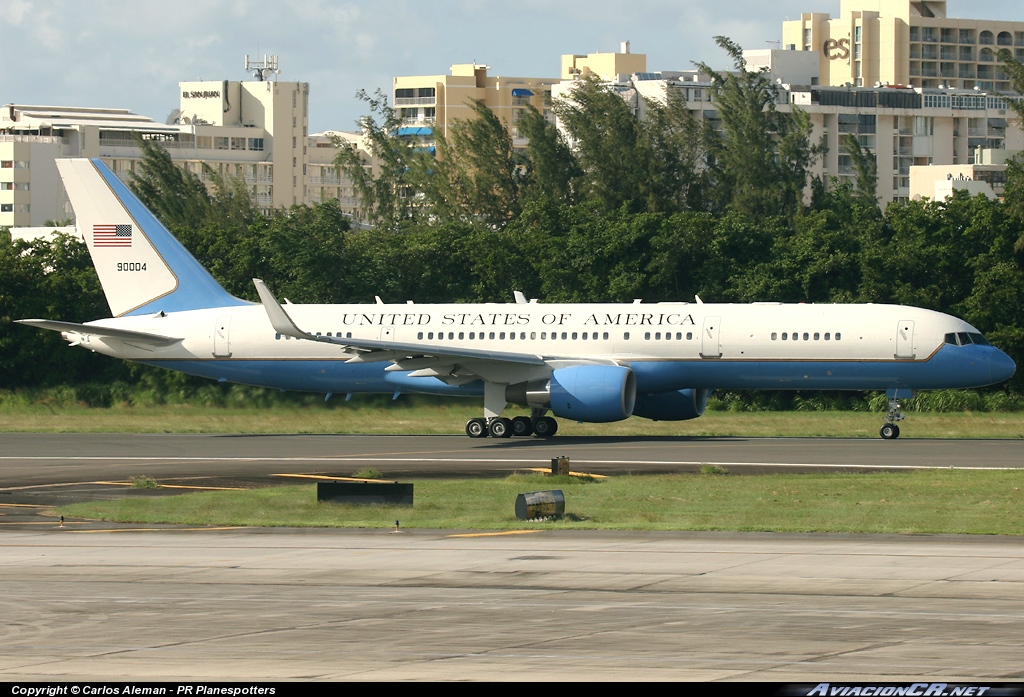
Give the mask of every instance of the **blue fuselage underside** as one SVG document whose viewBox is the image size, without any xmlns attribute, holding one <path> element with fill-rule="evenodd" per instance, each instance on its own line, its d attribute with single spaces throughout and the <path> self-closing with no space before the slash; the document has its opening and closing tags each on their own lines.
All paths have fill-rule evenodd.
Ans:
<svg viewBox="0 0 1024 697">
<path fill-rule="evenodd" d="M 733 360 L 635 361 L 629 363 L 637 377 L 637 393 L 655 393 L 690 388 L 729 389 L 812 389 L 857 390 L 903 388 L 915 389 L 964 388 L 989 384 L 1002 354 L 989 346 L 944 346 L 927 360 L 824 361 L 780 360 Z M 384 371 L 389 363 L 350 363 L 340 360 L 267 360 L 208 359 L 179 361 L 143 361 L 148 364 L 217 380 L 295 391 L 350 393 L 390 393 L 401 392 L 447 395 L 480 395 L 483 391 L 480 381 L 460 386 L 450 386 L 434 377 L 411 377 L 404 371 Z"/>
</svg>

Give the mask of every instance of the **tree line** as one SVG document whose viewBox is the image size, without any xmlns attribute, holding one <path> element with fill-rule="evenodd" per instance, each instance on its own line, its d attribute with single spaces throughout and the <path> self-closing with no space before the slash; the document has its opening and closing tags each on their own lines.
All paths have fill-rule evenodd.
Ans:
<svg viewBox="0 0 1024 697">
<path fill-rule="evenodd" d="M 251 278 L 262 277 L 279 296 L 306 303 L 372 302 L 375 294 L 388 302 L 509 302 L 515 289 L 543 302 L 609 302 L 691 300 L 697 293 L 706 302 L 865 302 L 915 305 L 963 317 L 1024 366 L 1024 169 L 1011 163 L 1003 202 L 959 193 L 949 200 L 894 203 L 880 211 L 875 195 L 873 157 L 851 139 L 844 145 L 858 173 L 856 185 L 816 180 L 808 174 L 822 147 L 812 142 L 806 113 L 775 110 L 775 87 L 765 74 L 747 70 L 737 45 L 719 39 L 735 63 L 728 73 L 700 66 L 712 79 L 719 124 L 699 123 L 678 98 L 647 106 L 647 117 L 638 121 L 622 98 L 594 80 L 579 80 L 570 101 L 553 105 L 566 130 L 563 134 L 534 109 L 515 125 L 529 140 L 524 153 L 512 147 L 512 136 L 499 118 L 480 104 L 473 107 L 478 118 L 450 125 L 447 136 L 436 134 L 436 155 L 397 135 L 398 117 L 382 95 L 364 95 L 370 112 L 361 123 L 380 168 L 370 171 L 357 152 L 343 147 L 338 162 L 354 182 L 371 229 L 353 229 L 335 201 L 260 214 L 240 181 L 218 180 L 210 193 L 194 174 L 178 168 L 158 143 L 140 141 L 145 157 L 131 185 L 138 196 L 232 294 L 257 301 Z M 67 348 L 58 335 L 10 324 L 14 318 L 39 317 L 84 321 L 110 315 L 84 246 L 68 237 L 51 242 L 15 243 L 0 233 L 0 388 L 96 381 L 146 382 L 176 390 L 190 380 Z M 1024 68 L 1005 55 L 1006 69 L 1024 92 Z M 1020 372 L 1008 385 L 1018 393 L 1024 382 Z"/>
</svg>

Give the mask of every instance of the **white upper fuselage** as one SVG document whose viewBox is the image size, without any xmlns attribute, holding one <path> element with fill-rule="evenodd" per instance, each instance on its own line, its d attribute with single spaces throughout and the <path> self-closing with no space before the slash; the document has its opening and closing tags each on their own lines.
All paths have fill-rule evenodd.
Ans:
<svg viewBox="0 0 1024 697">
<path fill-rule="evenodd" d="M 536 356 L 545 360 L 541 366 L 462 360 L 479 375 L 498 383 L 548 376 L 553 366 L 590 362 L 623 364 L 682 362 L 692 364 L 731 363 L 923 363 L 943 347 L 944 336 L 952 332 L 977 332 L 970 324 L 948 315 L 923 309 L 894 305 L 762 304 L 525 304 L 283 305 L 297 326 L 309 334 L 419 345 L 427 356 L 432 348 L 485 350 Z M 161 348 L 112 339 L 90 339 L 89 348 L 120 358 L 145 361 L 347 361 L 360 355 L 342 346 L 287 337 L 276 333 L 262 305 L 240 306 L 100 320 L 94 324 L 182 338 L 180 343 Z M 836 378 L 835 389 L 864 387 L 861 382 L 847 386 Z M 764 388 L 780 387 L 773 378 L 765 380 Z M 453 364 L 451 357 L 435 360 L 439 364 Z M 404 350 L 386 359 L 400 361 Z"/>
</svg>

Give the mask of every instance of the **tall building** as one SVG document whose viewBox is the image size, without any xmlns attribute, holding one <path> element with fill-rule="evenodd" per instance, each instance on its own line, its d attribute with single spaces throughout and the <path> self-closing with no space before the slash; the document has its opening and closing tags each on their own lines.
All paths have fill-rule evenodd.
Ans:
<svg viewBox="0 0 1024 697">
<path fill-rule="evenodd" d="M 998 49 L 1009 49 L 1018 60 L 1024 60 L 1024 22 L 948 18 L 946 0 L 842 0 L 838 19 L 826 13 L 803 13 L 799 19 L 783 22 L 783 45 L 790 50 L 817 52 L 819 59 L 819 73 L 822 84 L 864 86 L 881 85 L 903 85 L 924 88 L 957 88 L 1007 92 L 1012 88 L 997 58 Z"/>
<path fill-rule="evenodd" d="M 403 123 L 398 135 L 414 138 L 428 147 L 433 144 L 437 133 L 446 134 L 451 124 L 458 120 L 476 117 L 470 105 L 475 102 L 486 106 L 502 119 L 514 138 L 514 146 L 523 147 L 526 141 L 516 130 L 516 123 L 529 104 L 543 112 L 550 108 L 550 87 L 558 78 L 503 77 L 490 75 L 488 66 L 471 63 L 453 65 L 449 75 L 402 76 L 393 78 L 393 104 Z"/>
</svg>

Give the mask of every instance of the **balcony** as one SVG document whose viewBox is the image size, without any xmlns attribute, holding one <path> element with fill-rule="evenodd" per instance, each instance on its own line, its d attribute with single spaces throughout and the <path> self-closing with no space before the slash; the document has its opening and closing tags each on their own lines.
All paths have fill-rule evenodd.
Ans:
<svg viewBox="0 0 1024 697">
<path fill-rule="evenodd" d="M 394 103 L 394 107 L 425 105 L 434 105 L 436 102 L 436 96 L 430 97 L 409 97 L 395 98 Z"/>
</svg>

